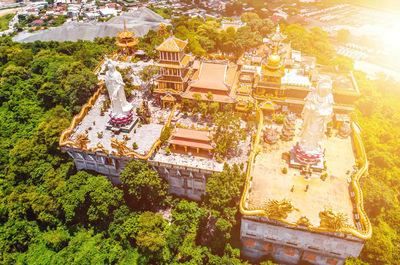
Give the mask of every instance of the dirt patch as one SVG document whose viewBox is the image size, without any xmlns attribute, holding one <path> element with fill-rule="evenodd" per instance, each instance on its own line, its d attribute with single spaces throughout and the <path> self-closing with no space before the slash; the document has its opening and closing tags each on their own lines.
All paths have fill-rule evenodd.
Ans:
<svg viewBox="0 0 400 265">
<path fill-rule="evenodd" d="M 0 17 L 4 16 L 4 15 L 16 13 L 19 9 L 20 11 L 20 8 L 15 8 L 11 9 L 8 9 L 0 10 Z M 4 1 L 1 1 L 1 4 L 4 4 Z"/>
</svg>

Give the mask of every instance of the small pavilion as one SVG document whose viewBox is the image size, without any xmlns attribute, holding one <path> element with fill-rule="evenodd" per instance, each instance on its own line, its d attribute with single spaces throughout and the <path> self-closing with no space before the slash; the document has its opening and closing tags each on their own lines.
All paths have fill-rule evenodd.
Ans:
<svg viewBox="0 0 400 265">
<path fill-rule="evenodd" d="M 168 141 L 171 151 L 176 153 L 187 154 L 191 153 L 193 155 L 206 157 L 210 157 L 213 155 L 215 147 L 214 146 L 211 132 L 193 129 L 177 128 L 175 132 L 171 135 Z"/>
<path fill-rule="evenodd" d="M 124 31 L 118 33 L 117 37 L 116 42 L 115 44 L 120 48 L 119 53 L 123 60 L 125 61 L 130 57 L 131 61 L 134 58 L 137 47 L 135 46 L 137 45 L 139 41 L 138 37 L 133 37 L 136 35 L 135 34 L 134 30 L 129 31 L 127 30 L 126 21 L 124 21 Z"/>
</svg>

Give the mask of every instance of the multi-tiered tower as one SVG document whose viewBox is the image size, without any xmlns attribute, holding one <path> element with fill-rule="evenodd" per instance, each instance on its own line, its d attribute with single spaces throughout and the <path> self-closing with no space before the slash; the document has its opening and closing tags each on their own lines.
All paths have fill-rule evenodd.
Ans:
<svg viewBox="0 0 400 265">
<path fill-rule="evenodd" d="M 191 60 L 191 56 L 184 53 L 184 49 L 188 43 L 171 35 L 170 37 L 166 39 L 163 43 L 156 48 L 159 54 L 159 60 L 157 65 L 160 69 L 158 79 L 157 77 L 158 87 L 154 91 L 161 98 L 168 96 L 168 99 L 171 100 L 171 94 L 176 99 L 179 95 L 181 93 L 186 89 L 189 77 L 189 65 Z"/>
</svg>

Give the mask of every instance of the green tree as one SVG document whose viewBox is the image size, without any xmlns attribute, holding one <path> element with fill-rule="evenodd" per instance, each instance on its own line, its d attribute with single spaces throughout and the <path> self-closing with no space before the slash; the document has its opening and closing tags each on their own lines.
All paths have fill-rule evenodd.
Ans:
<svg viewBox="0 0 400 265">
<path fill-rule="evenodd" d="M 139 231 L 136 237 L 136 241 L 138 246 L 140 250 L 150 257 L 150 261 L 155 262 L 160 261 L 164 258 L 163 254 L 164 247 L 166 246 L 165 231 L 167 223 L 163 218 L 161 214 L 155 214 L 151 212 L 143 212 L 138 219 L 138 225 Z"/>
<path fill-rule="evenodd" d="M 160 177 L 156 172 L 149 168 L 148 164 L 137 161 L 132 161 L 127 163 L 125 169 L 120 173 L 120 177 L 125 194 L 129 197 L 128 203 L 133 207 L 136 208 L 148 209 L 158 205 L 161 205 L 167 194 L 168 185 L 165 180 Z"/>
<path fill-rule="evenodd" d="M 216 128 L 215 136 L 216 148 L 215 150 L 217 154 L 223 155 L 227 155 L 229 151 L 231 151 L 233 147 L 236 147 L 240 141 L 244 139 L 245 135 L 245 130 L 241 126 L 241 120 L 237 113 L 229 112 L 218 112 L 214 117 L 214 121 Z"/>
<path fill-rule="evenodd" d="M 260 18 L 257 13 L 251 12 L 246 12 L 241 15 L 241 21 L 245 23 L 253 20 L 259 20 Z"/>
<path fill-rule="evenodd" d="M 99 225 L 106 225 L 111 220 L 113 210 L 117 208 L 122 202 L 122 191 L 112 185 L 105 176 L 94 176 L 82 171 L 70 177 L 58 190 L 58 201 L 65 214 L 65 218 L 68 223 L 74 220 L 83 222 L 84 223 L 88 222 Z"/>
<path fill-rule="evenodd" d="M 65 90 L 68 97 L 69 106 L 80 107 L 86 102 L 95 91 L 97 82 L 96 76 L 90 71 L 84 68 L 81 72 L 75 74 L 71 74 L 67 77 L 65 85 Z"/>
</svg>

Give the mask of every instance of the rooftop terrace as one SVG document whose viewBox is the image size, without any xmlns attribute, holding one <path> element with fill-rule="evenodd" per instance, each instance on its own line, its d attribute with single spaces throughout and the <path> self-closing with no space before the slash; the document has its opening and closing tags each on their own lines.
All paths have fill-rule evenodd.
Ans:
<svg viewBox="0 0 400 265">
<path fill-rule="evenodd" d="M 91 109 L 80 123 L 75 128 L 74 132 L 69 136 L 72 141 L 78 134 L 87 134 L 89 142 L 87 144 L 88 149 L 97 147 L 100 143 L 106 150 L 115 151 L 111 145 L 111 139 L 113 138 L 122 141 L 126 140 L 126 146 L 132 148 L 133 143 L 135 142 L 139 148 L 135 151 L 141 154 L 145 154 L 150 150 L 152 146 L 160 136 L 162 128 L 168 119 L 171 110 L 166 109 L 162 110 L 151 101 L 149 103 L 150 110 L 152 114 L 150 121 L 150 124 L 140 124 L 139 120 L 130 133 L 118 133 L 105 129 L 110 119 L 109 115 L 111 111 L 111 108 L 104 112 L 104 116 L 99 115 L 104 101 L 109 98 L 105 95 L 101 94 Z M 142 104 L 141 91 L 135 91 L 136 96 L 135 96 L 129 101 L 133 104 L 134 115 L 133 122 L 139 118 L 136 114 L 135 110 Z"/>
<path fill-rule="evenodd" d="M 326 150 L 325 155 L 328 177 L 325 181 L 321 180 L 319 174 L 314 173 L 312 180 L 306 181 L 298 169 L 288 168 L 288 162 L 282 158 L 282 154 L 289 151 L 299 140 L 299 136 L 301 120 L 297 120 L 296 135 L 292 141 L 279 141 L 275 145 L 270 145 L 266 143 L 261 143 L 261 151 L 256 157 L 253 170 L 252 179 L 252 186 L 248 202 L 250 208 L 263 208 L 265 203 L 271 200 L 276 200 L 280 201 L 284 199 L 291 200 L 296 210 L 289 214 L 287 221 L 295 223 L 301 216 L 306 216 L 312 225 L 318 227 L 320 222 L 319 212 L 324 210 L 325 207 L 337 212 L 345 213 L 352 221 L 352 205 L 348 189 L 349 185 L 348 180 L 349 175 L 348 172 L 352 172 L 355 165 L 355 158 L 352 146 L 351 138 L 343 139 L 334 135 L 329 138 L 325 138 L 323 145 Z M 287 167 L 287 174 L 282 173 L 282 169 Z M 309 190 L 305 191 L 308 184 Z"/>
<path fill-rule="evenodd" d="M 119 141 L 124 143 L 126 147 L 141 155 L 147 155 L 158 140 L 163 128 L 168 121 L 171 115 L 171 109 L 163 109 L 158 106 L 155 101 L 148 95 L 144 89 L 133 90 L 130 95 L 126 95 L 128 100 L 132 105 L 133 121 L 128 127 L 133 125 L 132 129 L 129 133 L 121 132 L 118 133 L 108 129 L 110 119 L 111 107 L 108 107 L 102 114 L 102 109 L 106 100 L 108 100 L 108 93 L 106 87 L 104 86 L 101 93 L 97 91 L 98 97 L 94 96 L 90 101 L 92 105 L 84 116 L 78 115 L 80 118 L 69 135 L 63 141 L 71 146 L 69 143 L 77 142 L 78 138 L 83 135 L 87 136 L 85 148 L 77 147 L 81 149 L 94 150 L 100 149 L 104 152 L 113 153 L 119 152 L 112 145 L 112 139 Z M 147 99 L 151 115 L 149 124 L 142 123 L 135 110 L 141 107 L 142 101 Z M 133 71 L 133 76 L 137 79 L 137 71 Z M 133 148 L 134 143 L 136 143 L 137 149 Z M 133 68 L 136 64 L 131 64 Z M 100 75 L 99 80 L 103 79 Z"/>
<path fill-rule="evenodd" d="M 251 143 L 251 137 L 249 133 L 245 140 L 241 141 L 229 158 L 225 158 L 223 163 L 218 162 L 215 156 L 206 157 L 202 156 L 198 156 L 194 153 L 190 154 L 185 154 L 173 152 L 169 153 L 162 149 L 159 149 L 153 159 L 153 161 L 198 169 L 214 171 L 215 172 L 220 172 L 223 170 L 223 166 L 225 162 L 231 165 L 235 163 L 239 164 L 241 163 L 245 163 L 248 157 Z M 199 130 L 213 130 L 214 126 L 212 122 L 207 121 L 196 114 L 192 114 L 186 115 L 180 111 L 176 110 L 172 119 L 172 125 L 174 125 L 178 128 L 189 128 Z M 242 122 L 242 128 L 246 126 L 245 122 Z"/>
</svg>

